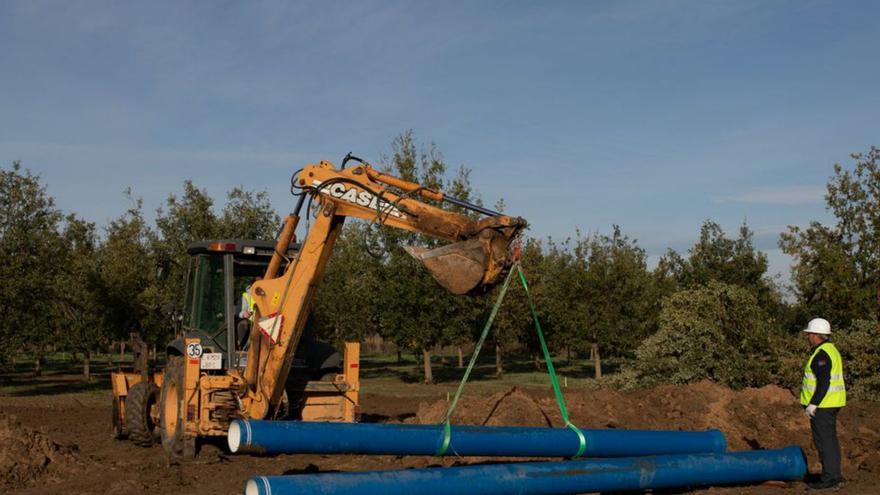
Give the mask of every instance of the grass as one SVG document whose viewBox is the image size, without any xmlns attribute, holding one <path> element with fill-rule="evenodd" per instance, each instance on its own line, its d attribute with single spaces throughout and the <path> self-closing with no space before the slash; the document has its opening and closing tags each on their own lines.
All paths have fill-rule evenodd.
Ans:
<svg viewBox="0 0 880 495">
<path fill-rule="evenodd" d="M 431 385 L 423 385 L 422 361 L 405 355 L 401 363 L 397 362 L 396 355 L 363 355 L 361 362 L 362 392 L 396 396 L 435 396 L 445 393 L 454 393 L 466 369 L 457 367 L 457 356 L 447 357 L 447 364 L 441 364 L 441 357 L 433 356 L 432 367 L 435 383 Z M 533 389 L 545 388 L 549 392 L 551 388 L 548 372 L 543 368 L 538 371 L 529 356 L 515 355 L 504 357 L 504 374 L 499 378 L 495 373 L 495 358 L 492 353 L 479 357 L 470 376 L 466 392 L 492 393 L 515 386 Z M 583 388 L 596 386 L 592 364 L 582 360 L 574 360 L 569 364 L 557 356 L 553 361 L 562 388 L 572 387 Z M 603 361 L 603 372 L 612 372 L 621 365 L 619 360 Z"/>
<path fill-rule="evenodd" d="M 120 368 L 119 354 L 96 354 L 91 357 L 91 380 L 87 382 L 82 378 L 82 362 L 73 360 L 70 353 L 55 353 L 45 356 L 41 377 L 33 376 L 33 356 L 21 354 L 17 356 L 13 367 L 0 373 L 0 396 L 25 396 L 71 394 L 99 395 L 110 389 L 109 373 Z M 404 355 L 402 361 L 398 363 L 396 354 L 366 354 L 361 357 L 361 390 L 365 393 L 399 397 L 435 398 L 453 394 L 466 369 L 457 367 L 457 356 L 447 356 L 445 365 L 440 356 L 434 356 L 432 362 L 435 384 L 423 385 L 421 356 L 417 360 L 411 355 Z M 477 361 L 468 383 L 465 393 L 492 393 L 515 386 L 532 389 L 543 389 L 550 393 L 550 380 L 546 369 L 538 370 L 528 356 L 512 355 L 505 357 L 503 377 L 495 376 L 495 356 L 489 351 Z M 595 386 L 592 363 L 585 360 L 574 360 L 568 365 L 563 358 L 556 357 L 554 362 L 561 387 L 588 388 Z M 619 361 L 607 360 L 602 362 L 605 373 L 612 372 L 620 365 Z M 129 369 L 134 357 L 130 353 L 124 355 L 120 365 Z"/>
<path fill-rule="evenodd" d="M 41 369 L 41 376 L 34 377 L 34 356 L 23 354 L 17 355 L 13 366 L 0 374 L 0 396 L 24 396 L 74 394 L 98 394 L 110 389 L 109 373 L 119 367 L 119 354 L 107 355 L 109 354 L 93 355 L 90 363 L 91 380 L 85 381 L 82 375 L 82 362 L 74 361 L 70 353 L 52 353 L 45 356 Z M 123 365 L 130 365 L 133 358 L 129 353 L 123 359 Z"/>
</svg>

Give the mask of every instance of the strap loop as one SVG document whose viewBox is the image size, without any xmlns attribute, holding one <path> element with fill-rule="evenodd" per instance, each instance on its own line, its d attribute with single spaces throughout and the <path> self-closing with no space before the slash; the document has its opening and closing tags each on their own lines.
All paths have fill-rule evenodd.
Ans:
<svg viewBox="0 0 880 495">
<path fill-rule="evenodd" d="M 489 317 L 479 338 L 464 375 L 459 384 L 453 399 L 447 411 L 444 422 L 444 436 L 437 452 L 438 457 L 445 455 L 451 441 L 451 417 L 463 391 L 465 385 L 472 371 L 482 347 L 486 339 L 508 289 L 513 270 L 509 270 Z"/>
<path fill-rule="evenodd" d="M 578 450 L 574 457 L 580 457 L 584 452 L 586 448 L 586 442 L 583 433 L 575 426 L 571 423 L 562 392 L 559 385 L 558 380 L 549 350 L 541 328 L 536 309 L 533 301 L 521 266 L 517 263 L 516 268 L 526 294 L 530 309 L 535 325 L 551 381 L 554 392 L 560 411 L 563 420 L 568 428 L 572 428 L 578 435 L 580 445 Z"/>
<path fill-rule="evenodd" d="M 508 289 L 514 270 L 518 273 L 527 297 L 531 314 L 533 318 L 555 395 L 565 427 L 571 429 L 577 434 L 579 442 L 578 451 L 572 456 L 576 458 L 581 457 L 586 449 L 586 440 L 582 431 L 571 422 L 558 381 L 547 344 L 543 334 L 534 304 L 522 269 L 518 261 L 510 270 L 507 275 L 487 321 L 479 338 L 464 375 L 459 384 L 453 399 L 446 413 L 443 425 L 443 437 L 436 453 L 437 456 L 445 456 L 451 443 L 451 418 L 463 391 L 465 385 L 470 375 Z"/>
</svg>

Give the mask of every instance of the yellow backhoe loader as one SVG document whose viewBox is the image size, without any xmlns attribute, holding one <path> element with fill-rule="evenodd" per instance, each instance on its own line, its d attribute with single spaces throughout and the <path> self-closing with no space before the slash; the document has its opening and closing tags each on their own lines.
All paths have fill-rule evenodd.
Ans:
<svg viewBox="0 0 880 495">
<path fill-rule="evenodd" d="M 346 342 L 342 362 L 309 335 L 308 322 L 311 303 L 346 217 L 353 217 L 450 242 L 434 250 L 408 248 L 410 254 L 421 261 L 440 284 L 456 295 L 482 290 L 498 282 L 511 264 L 511 244 L 526 226 L 524 219 L 506 216 L 376 170 L 367 163 L 348 154 L 338 170 L 327 160 L 305 166 L 291 177 L 291 191 L 299 197 L 294 213 L 287 216 L 275 244 L 226 239 L 190 245 L 191 263 L 184 307 L 184 333 L 167 347 L 168 361 L 164 371 L 152 373 L 113 373 L 114 433 L 146 446 L 157 436 L 170 456 L 194 457 L 198 438 L 225 436 L 231 419 L 291 417 L 308 421 L 355 421 L 358 413 L 359 344 Z M 248 293 L 254 302 L 252 323 L 245 341 L 236 335 L 235 300 L 250 278 L 260 274 L 263 278 L 250 284 Z M 309 201 L 306 214 L 315 214 L 302 246 L 291 246 L 305 200 Z M 443 208 L 446 203 L 480 214 L 479 220 Z"/>
</svg>

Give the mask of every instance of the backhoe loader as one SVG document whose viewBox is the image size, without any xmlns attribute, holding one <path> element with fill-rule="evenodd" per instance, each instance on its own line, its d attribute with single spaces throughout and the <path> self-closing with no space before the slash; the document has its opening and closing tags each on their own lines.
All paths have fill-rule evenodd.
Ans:
<svg viewBox="0 0 880 495">
<path fill-rule="evenodd" d="M 194 457 L 199 439 L 226 435 L 231 419 L 292 417 L 308 421 L 355 421 L 358 413 L 359 344 L 346 342 L 341 368 L 337 360 L 308 359 L 316 345 L 309 335 L 308 320 L 313 298 L 346 218 L 351 217 L 377 223 L 382 228 L 394 228 L 426 235 L 449 243 L 435 249 L 407 248 L 411 255 L 422 262 L 439 284 L 456 295 L 482 291 L 498 282 L 512 263 L 511 246 L 527 223 L 522 218 L 506 216 L 374 169 L 369 163 L 348 154 L 339 170 L 327 160 L 305 166 L 291 176 L 291 192 L 299 198 L 293 213 L 287 216 L 274 246 L 249 241 L 211 241 L 189 247 L 195 269 L 191 266 L 185 310 L 190 312 L 186 331 L 167 347 L 168 360 L 164 371 L 152 373 L 113 373 L 115 435 L 127 435 L 137 443 L 148 444 L 157 436 L 171 457 Z M 251 283 L 248 292 L 254 301 L 253 323 L 243 346 L 234 339 L 233 303 L 237 287 L 236 266 L 252 266 L 240 270 L 246 277 L 262 270 L 262 279 Z M 302 245 L 290 249 L 306 198 L 306 214 L 314 216 Z M 225 283 L 210 283 L 203 279 L 221 268 Z M 478 219 L 442 208 L 446 204 L 478 214 Z M 200 325 L 202 314 L 223 330 L 211 333 L 211 326 Z M 222 315 L 203 306 L 226 304 Z M 290 378 L 305 376 L 292 388 Z M 207 291 L 214 291 L 211 302 L 204 298 Z"/>
</svg>

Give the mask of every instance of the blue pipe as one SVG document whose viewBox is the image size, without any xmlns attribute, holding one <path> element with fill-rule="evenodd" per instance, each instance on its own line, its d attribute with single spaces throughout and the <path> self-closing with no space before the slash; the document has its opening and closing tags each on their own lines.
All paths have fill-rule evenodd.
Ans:
<svg viewBox="0 0 880 495">
<path fill-rule="evenodd" d="M 373 424 L 285 421 L 260 421 L 236 420 L 231 423 L 227 437 L 231 452 L 341 454 L 392 455 L 437 455 L 444 438 L 444 425 Z M 468 426 L 452 426 L 447 454 L 465 456 L 544 457 L 575 457 L 581 442 L 576 432 L 569 428 L 555 428 Z M 670 454 L 721 453 L 726 450 L 726 439 L 718 429 L 699 432 L 687 431 L 622 430 L 601 430 L 582 430 L 585 442 L 583 457 L 619 457 Z"/>
<path fill-rule="evenodd" d="M 509 495 L 556 495 L 591 492 L 619 491 L 752 483 L 774 480 L 794 480 L 802 478 L 807 470 L 802 450 L 797 445 L 778 450 L 752 451 L 721 454 L 695 454 L 632 458 L 480 465 L 446 468 L 431 468 L 353 473 L 332 473 L 285 476 L 255 477 L 246 482 L 245 495 L 410 495 L 414 493 L 425 495 Z"/>
</svg>

